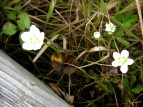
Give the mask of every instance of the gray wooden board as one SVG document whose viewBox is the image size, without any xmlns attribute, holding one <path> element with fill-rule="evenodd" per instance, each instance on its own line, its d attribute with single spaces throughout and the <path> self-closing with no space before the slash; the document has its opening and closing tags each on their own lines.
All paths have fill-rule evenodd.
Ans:
<svg viewBox="0 0 143 107">
<path fill-rule="evenodd" d="M 72 107 L 72 106 L 68 104 L 51 90 L 51 88 L 46 85 L 38 79 L 32 74 L 7 55 L 2 51 L 0 49 L 0 107 Z"/>
</svg>

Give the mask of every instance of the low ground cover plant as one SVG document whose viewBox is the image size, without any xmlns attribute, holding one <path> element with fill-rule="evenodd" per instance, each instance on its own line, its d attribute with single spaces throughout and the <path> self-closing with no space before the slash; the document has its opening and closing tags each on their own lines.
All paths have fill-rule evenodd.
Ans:
<svg viewBox="0 0 143 107">
<path fill-rule="evenodd" d="M 76 0 L 50 0 L 52 1 L 44 0 L 22 0 L 0 0 L 1 5 L 0 6 L 1 10 L 0 21 L 1 28 L 0 39 L 0 48 L 32 73 L 50 87 L 62 98 L 67 101 L 67 103 L 75 105 L 77 107 L 97 107 L 101 106 L 105 107 L 112 106 L 121 107 L 119 106 L 132 107 L 140 107 L 142 104 L 143 92 L 143 57 L 142 53 L 143 39 L 143 23 L 142 18 L 143 4 L 143 0 Z"/>
</svg>

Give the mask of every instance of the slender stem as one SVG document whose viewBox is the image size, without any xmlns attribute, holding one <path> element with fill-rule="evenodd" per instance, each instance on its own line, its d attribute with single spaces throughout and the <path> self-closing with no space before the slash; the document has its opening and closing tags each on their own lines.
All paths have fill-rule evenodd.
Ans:
<svg viewBox="0 0 143 107">
<path fill-rule="evenodd" d="M 119 50 L 115 40 L 114 36 L 112 35 L 115 46 L 118 52 L 119 52 Z"/>
</svg>

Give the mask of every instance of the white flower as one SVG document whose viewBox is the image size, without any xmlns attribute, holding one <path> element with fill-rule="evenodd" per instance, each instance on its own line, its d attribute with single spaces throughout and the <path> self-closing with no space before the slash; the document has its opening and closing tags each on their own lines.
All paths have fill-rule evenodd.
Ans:
<svg viewBox="0 0 143 107">
<path fill-rule="evenodd" d="M 121 54 L 117 52 L 114 52 L 113 54 L 113 58 L 116 59 L 112 62 L 112 66 L 117 67 L 117 66 L 121 66 L 120 69 L 122 73 L 127 73 L 128 69 L 128 65 L 132 65 L 134 62 L 134 60 L 127 57 L 129 57 L 129 52 L 127 50 L 123 50 L 121 53 Z"/>
<path fill-rule="evenodd" d="M 40 31 L 35 25 L 31 25 L 30 30 L 31 31 L 22 33 L 21 38 L 22 39 L 24 43 L 22 44 L 22 48 L 28 50 L 36 50 L 40 49 L 43 44 L 44 36 L 44 32 L 40 32 Z"/>
<path fill-rule="evenodd" d="M 105 30 L 110 34 L 116 30 L 116 26 L 112 23 L 110 22 L 105 24 L 106 29 Z"/>
<path fill-rule="evenodd" d="M 94 36 L 93 34 L 94 38 L 99 38 L 100 37 L 100 33 L 98 32 L 94 32 Z"/>
</svg>

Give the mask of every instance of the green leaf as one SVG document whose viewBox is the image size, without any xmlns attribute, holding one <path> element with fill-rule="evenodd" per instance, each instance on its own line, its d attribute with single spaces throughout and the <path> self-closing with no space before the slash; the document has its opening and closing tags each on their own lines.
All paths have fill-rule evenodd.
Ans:
<svg viewBox="0 0 143 107">
<path fill-rule="evenodd" d="M 30 19 L 28 15 L 29 14 L 24 13 L 20 13 L 18 16 L 19 20 L 17 20 L 17 23 L 20 29 L 24 30 L 25 28 L 29 29 L 30 27 Z"/>
<path fill-rule="evenodd" d="M 119 22 L 121 22 L 122 18 L 122 14 L 116 14 L 114 18 L 115 19 Z"/>
<path fill-rule="evenodd" d="M 92 97 L 94 97 L 95 93 L 95 91 L 90 91 L 91 98 Z"/>
<path fill-rule="evenodd" d="M 111 81 L 114 83 L 118 83 L 120 81 L 118 79 L 114 78 L 110 78 L 110 82 Z"/>
<path fill-rule="evenodd" d="M 131 26 L 131 22 L 127 22 L 129 21 L 126 22 L 122 24 L 127 28 L 129 28 Z"/>
<path fill-rule="evenodd" d="M 17 32 L 16 29 L 16 25 L 12 24 L 11 22 L 7 22 L 7 24 L 6 22 L 2 28 L 2 33 L 9 35 L 13 35 Z"/>
<path fill-rule="evenodd" d="M 139 71 L 132 71 L 128 72 L 128 73 L 133 75 L 137 73 Z"/>
<path fill-rule="evenodd" d="M 94 3 L 95 2 L 90 1 L 89 2 L 99 10 L 102 11 L 102 10 L 99 5 Z"/>
<path fill-rule="evenodd" d="M 139 54 L 140 51 L 139 50 L 135 50 L 134 52 L 133 50 L 133 54 L 134 56 Z"/>
<path fill-rule="evenodd" d="M 15 12 L 16 11 L 20 11 L 21 9 L 21 5 L 19 3 L 19 5 L 14 7 Z"/>
<path fill-rule="evenodd" d="M 124 97 L 125 102 L 129 102 L 130 100 L 131 99 L 127 96 Z"/>
<path fill-rule="evenodd" d="M 52 15 L 55 5 L 57 0 L 51 0 L 51 1 L 50 5 L 49 10 L 46 17 L 46 22 L 47 24 Z"/>
<path fill-rule="evenodd" d="M 129 82 L 127 77 L 126 77 L 124 78 L 123 79 L 123 85 L 127 88 L 129 89 Z"/>
<path fill-rule="evenodd" d="M 115 39 L 123 45 L 127 47 L 130 45 L 128 41 L 124 40 L 121 38 L 119 37 L 115 37 L 117 38 Z"/>
<path fill-rule="evenodd" d="M 132 92 L 136 94 L 139 94 L 142 89 L 142 88 L 143 87 L 137 86 L 133 89 L 131 89 Z"/>
<path fill-rule="evenodd" d="M 85 80 L 86 83 L 89 83 L 90 82 L 90 78 L 88 76 Z"/>
<path fill-rule="evenodd" d="M 120 27 L 116 28 L 119 30 L 116 30 L 114 34 L 120 36 L 124 36 L 124 32 L 123 32 L 122 28 L 118 28 Z"/>
<path fill-rule="evenodd" d="M 15 9 L 8 6 L 7 6 L 3 8 L 6 10 L 13 10 Z"/>
<path fill-rule="evenodd" d="M 134 22 L 138 20 L 138 19 L 137 15 L 130 15 L 130 18 L 127 20 L 130 22 Z"/>
<path fill-rule="evenodd" d="M 102 38 L 104 37 L 98 37 L 100 38 L 95 38 L 95 39 L 103 42 L 107 42 L 106 39 Z"/>
<path fill-rule="evenodd" d="M 107 7 L 103 0 L 101 0 L 102 9 L 101 9 L 104 14 L 108 13 L 107 12 Z"/>
<path fill-rule="evenodd" d="M 135 83 L 136 79 L 136 76 L 135 75 L 131 75 L 131 83 L 130 81 L 131 86 Z"/>
<path fill-rule="evenodd" d="M 131 16 L 131 13 L 129 13 L 125 15 L 122 23 L 126 22 Z"/>
<path fill-rule="evenodd" d="M 23 16 L 22 20 L 24 17 L 24 23 L 26 28 L 29 29 L 30 27 L 30 19 L 28 15 L 28 14 L 23 13 L 22 18 Z"/>
<path fill-rule="evenodd" d="M 25 30 L 25 24 L 24 26 L 23 20 L 17 20 L 18 27 L 23 30 Z"/>
<path fill-rule="evenodd" d="M 14 20 L 16 19 L 16 12 L 15 11 L 11 11 L 7 16 L 9 19 Z"/>
<path fill-rule="evenodd" d="M 89 75 L 91 75 L 92 76 L 94 72 L 94 70 L 92 69 L 89 70 Z"/>
<path fill-rule="evenodd" d="M 123 29 L 128 35 L 129 36 L 134 38 L 139 41 L 141 41 L 141 39 L 137 36 L 135 35 L 130 31 L 126 28 L 119 22 L 115 19 L 110 16 L 109 16 L 112 21 L 117 25 L 123 28 Z"/>
<path fill-rule="evenodd" d="M 123 22 L 122 22 L 125 27 L 128 28 L 131 26 L 131 23 L 137 21 L 138 19 L 137 15 L 133 15 L 130 13 L 129 13 L 125 15 Z"/>
</svg>

